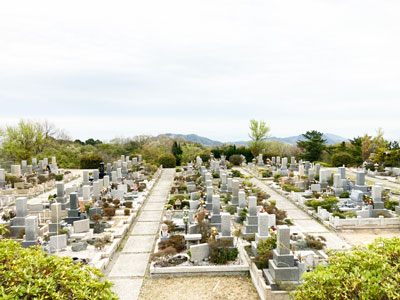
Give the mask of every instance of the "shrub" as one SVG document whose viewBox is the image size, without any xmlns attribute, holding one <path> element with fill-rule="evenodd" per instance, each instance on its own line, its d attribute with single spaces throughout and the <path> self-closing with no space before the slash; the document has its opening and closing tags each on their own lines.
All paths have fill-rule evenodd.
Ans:
<svg viewBox="0 0 400 300">
<path fill-rule="evenodd" d="M 25 181 L 21 178 L 16 177 L 18 176 L 12 175 L 6 175 L 5 178 L 5 180 L 7 183 L 12 185 L 13 188 L 14 186 L 14 184 L 18 182 L 21 182 Z M 45 178 L 47 178 L 44 175 L 42 176 Z"/>
<path fill-rule="evenodd" d="M 257 246 L 257 254 L 259 255 L 263 255 L 277 247 L 277 239 L 275 234 L 266 239 L 265 241 L 261 240 L 259 242 Z"/>
<path fill-rule="evenodd" d="M 243 160 L 242 156 L 238 154 L 234 154 L 229 157 L 229 162 L 233 164 L 235 166 L 240 166 L 242 164 Z"/>
<path fill-rule="evenodd" d="M 257 268 L 261 270 L 264 269 L 268 269 L 269 265 L 269 260 L 272 259 L 273 259 L 273 251 L 271 250 L 265 253 L 266 254 L 256 256 L 254 263 L 256 264 Z"/>
<path fill-rule="evenodd" d="M 283 190 L 288 192 L 292 192 L 292 191 L 296 192 L 300 192 L 300 189 L 292 185 L 288 184 L 284 184 L 282 187 Z"/>
<path fill-rule="evenodd" d="M 346 152 L 340 152 L 332 155 L 331 162 L 332 165 L 336 167 L 339 167 L 344 165 L 347 166 L 353 164 L 354 160 L 352 155 Z"/>
<path fill-rule="evenodd" d="M 60 174 L 56 175 L 55 179 L 57 180 L 55 181 L 62 181 L 63 179 L 63 174 Z"/>
<path fill-rule="evenodd" d="M 183 235 L 173 235 L 166 241 L 162 241 L 158 243 L 158 248 L 161 250 L 163 250 L 169 247 L 175 248 L 174 249 L 178 252 L 180 252 L 186 248 L 185 240 Z"/>
<path fill-rule="evenodd" d="M 279 182 L 281 177 L 281 174 L 275 174 L 274 177 L 273 181 L 275 182 Z"/>
<path fill-rule="evenodd" d="M 236 213 L 236 206 L 227 206 L 226 209 L 226 211 L 232 215 Z"/>
<path fill-rule="evenodd" d="M 400 205 L 399 204 L 399 201 L 390 200 L 386 200 L 384 205 L 386 209 L 394 211 L 396 206 Z"/>
<path fill-rule="evenodd" d="M 159 157 L 158 161 L 161 166 L 162 164 L 164 168 L 175 168 L 176 166 L 176 160 L 175 156 L 170 153 L 165 153 L 167 154 L 163 154 L 160 156 Z"/>
<path fill-rule="evenodd" d="M 58 299 L 62 300 L 71 299 L 95 299 L 100 300 L 107 299 L 114 300 L 118 299 L 117 295 L 111 291 L 112 284 L 107 281 L 100 281 L 99 278 L 104 276 L 99 270 L 93 267 L 86 267 L 79 263 L 74 263 L 70 257 L 60 257 L 56 255 L 49 255 L 38 247 L 26 249 L 22 248 L 19 243 L 6 239 L 0 242 L 0 262 L 8 262 L 1 264 L 0 273 L 0 298 L 5 299 Z"/>
<path fill-rule="evenodd" d="M 338 202 L 339 202 L 337 198 L 334 196 L 327 196 L 321 200 L 315 200 L 317 199 L 307 200 L 305 203 L 306 206 L 311 207 L 317 212 L 318 206 L 320 206 L 330 212 L 332 212 L 336 207 Z"/>
<path fill-rule="evenodd" d="M 176 249 L 172 247 L 168 247 L 166 248 L 161 250 L 153 254 L 152 255 L 151 257 L 152 261 L 155 261 L 157 265 L 166 266 L 167 266 L 167 260 L 173 256 L 177 253 Z"/>
<path fill-rule="evenodd" d="M 223 241 L 217 241 L 213 240 L 208 243 L 210 250 L 210 262 L 218 264 L 225 264 L 229 261 L 231 261 L 235 260 L 238 254 L 238 250 L 235 248 L 230 248 L 229 245 L 231 244 Z"/>
<path fill-rule="evenodd" d="M 345 219 L 346 217 L 347 216 L 343 213 L 339 212 L 335 212 L 331 215 L 334 217 L 338 216 L 340 219 Z"/>
<path fill-rule="evenodd" d="M 103 211 L 104 216 L 108 217 L 110 220 L 114 215 L 115 217 L 115 213 L 116 209 L 113 207 L 107 207 L 109 208 L 104 208 Z"/>
<path fill-rule="evenodd" d="M 248 211 L 245 207 L 240 213 L 239 220 L 240 223 L 242 224 L 246 218 L 247 216 Z"/>
<path fill-rule="evenodd" d="M 390 239 L 377 239 L 372 244 L 361 247 L 356 247 L 349 251 L 338 251 L 329 257 L 329 262 L 327 266 L 319 265 L 316 270 L 303 274 L 303 282 L 292 295 L 292 299 L 325 299 L 329 300 L 334 299 L 399 299 L 399 292 L 400 278 L 398 275 L 400 272 L 399 255 L 400 251 L 400 239 L 398 237 Z"/>
<path fill-rule="evenodd" d="M 166 221 L 162 222 L 168 226 L 168 232 L 171 233 L 174 229 L 176 225 L 173 221 L 168 220 L 164 220 Z"/>
<path fill-rule="evenodd" d="M 129 216 L 130 214 L 130 209 L 126 208 L 125 210 L 124 208 L 124 214 L 125 216 Z"/>
<path fill-rule="evenodd" d="M 231 171 L 232 173 L 232 177 L 241 177 L 242 175 L 240 171 L 238 170 L 233 170 Z"/>
<path fill-rule="evenodd" d="M 357 218 L 357 214 L 352 211 L 349 211 L 345 213 L 346 218 Z"/>
<path fill-rule="evenodd" d="M 305 240 L 307 244 L 308 247 L 317 250 L 322 250 L 326 245 L 325 241 L 327 240 L 323 237 L 322 236 L 316 237 L 315 236 L 306 234 L 305 236 Z"/>
<path fill-rule="evenodd" d="M 102 218 L 101 215 L 96 213 L 96 214 L 93 215 L 92 218 L 93 221 L 97 222 Z"/>
<path fill-rule="evenodd" d="M 341 193 L 339 197 L 340 198 L 349 198 L 350 197 L 350 193 L 346 191 L 342 193 Z"/>
<path fill-rule="evenodd" d="M 175 171 L 178 172 L 182 172 L 182 169 L 178 167 L 177 166 Z"/>
<path fill-rule="evenodd" d="M 131 201 L 126 201 L 125 203 L 125 207 L 128 208 L 132 208 L 133 202 Z"/>
<path fill-rule="evenodd" d="M 97 169 L 99 166 L 102 161 L 103 163 L 103 159 L 100 155 L 96 154 L 85 154 L 87 155 L 83 155 L 80 160 L 80 168 L 83 169 Z"/>
</svg>

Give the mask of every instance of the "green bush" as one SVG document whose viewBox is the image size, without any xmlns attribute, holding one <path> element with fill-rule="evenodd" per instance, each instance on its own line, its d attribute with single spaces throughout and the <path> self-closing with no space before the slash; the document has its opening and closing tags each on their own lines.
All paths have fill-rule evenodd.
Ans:
<svg viewBox="0 0 400 300">
<path fill-rule="evenodd" d="M 238 255 L 238 251 L 236 248 L 232 248 L 227 244 L 230 244 L 222 241 L 218 241 L 218 242 L 213 240 L 208 243 L 210 250 L 210 262 L 217 264 L 225 264 L 229 261 L 231 261 L 235 260 Z"/>
<path fill-rule="evenodd" d="M 323 265 L 319 265 L 313 272 L 305 272 L 302 278 L 304 283 L 298 287 L 296 291 L 291 294 L 293 300 L 308 299 L 312 300 L 323 299 L 329 300 L 338 299 L 399 299 L 400 273 L 399 255 L 400 251 L 400 239 L 397 237 L 390 239 L 377 239 L 372 244 L 361 247 L 356 247 L 349 251 L 338 251 L 329 257 L 329 262 L 327 266 Z"/>
<path fill-rule="evenodd" d="M 399 204 L 399 201 L 390 200 L 386 200 L 384 205 L 386 209 L 394 211 L 396 206 L 400 205 Z"/>
<path fill-rule="evenodd" d="M 99 278 L 104 276 L 99 270 L 93 267 L 85 267 L 78 263 L 74 263 L 70 257 L 60 257 L 56 255 L 49 255 L 38 247 L 26 249 L 22 248 L 20 244 L 11 240 L 5 239 L 0 242 L 0 299 L 58 299 L 62 300 L 67 299 L 118 299 L 117 295 L 110 290 L 112 284 L 107 281 L 100 281 Z"/>
<path fill-rule="evenodd" d="M 352 211 L 349 211 L 345 213 L 346 218 L 357 218 L 357 214 Z"/>
<path fill-rule="evenodd" d="M 158 161 L 161 166 L 162 164 L 164 168 L 175 168 L 176 166 L 176 160 L 175 156 L 169 153 L 165 153 L 167 154 L 160 155 Z"/>
<path fill-rule="evenodd" d="M 259 255 L 263 255 L 267 253 L 267 252 L 276 248 L 277 246 L 277 239 L 275 234 L 266 239 L 265 241 L 261 240 L 259 242 L 257 246 L 257 254 Z"/>
<path fill-rule="evenodd" d="M 229 162 L 233 164 L 235 166 L 239 166 L 241 165 L 243 161 L 242 156 L 238 154 L 234 154 L 229 157 Z"/>
<path fill-rule="evenodd" d="M 338 202 L 339 202 L 337 198 L 333 196 L 328 196 L 320 200 L 315 199 L 307 200 L 306 199 L 305 205 L 309 207 L 312 207 L 316 212 L 318 207 L 319 206 L 320 206 L 330 212 L 332 212 L 335 207 L 336 207 Z"/>
<path fill-rule="evenodd" d="M 292 185 L 288 184 L 284 184 L 282 187 L 283 190 L 289 192 L 293 191 L 296 192 L 300 192 L 300 189 Z"/>
<path fill-rule="evenodd" d="M 241 177 L 242 175 L 240 171 L 238 170 L 232 170 L 232 177 Z"/>
<path fill-rule="evenodd" d="M 56 177 L 56 181 L 62 181 L 63 179 L 63 174 L 58 174 L 60 175 L 56 175 L 55 179 Z"/>
<path fill-rule="evenodd" d="M 340 152 L 332 155 L 331 162 L 332 165 L 336 167 L 339 167 L 345 165 L 345 166 L 352 165 L 354 161 L 352 155 L 346 152 Z"/>
<path fill-rule="evenodd" d="M 281 174 L 275 174 L 274 176 L 274 180 L 272 181 L 276 182 L 279 182 L 281 177 Z"/>
<path fill-rule="evenodd" d="M 99 166 L 102 161 L 103 163 L 103 159 L 100 155 L 96 154 L 85 154 L 87 155 L 83 155 L 80 160 L 80 165 L 81 169 L 97 169 Z"/>
<path fill-rule="evenodd" d="M 349 198 L 350 197 L 350 193 L 346 191 L 342 193 L 341 193 L 339 197 L 340 198 Z"/>
<path fill-rule="evenodd" d="M 236 206 L 227 206 L 226 209 L 226 211 L 232 215 L 236 213 Z"/>
<path fill-rule="evenodd" d="M 334 217 L 338 216 L 340 219 L 345 219 L 346 217 L 347 216 L 343 213 L 339 212 L 335 212 L 331 215 Z"/>
</svg>

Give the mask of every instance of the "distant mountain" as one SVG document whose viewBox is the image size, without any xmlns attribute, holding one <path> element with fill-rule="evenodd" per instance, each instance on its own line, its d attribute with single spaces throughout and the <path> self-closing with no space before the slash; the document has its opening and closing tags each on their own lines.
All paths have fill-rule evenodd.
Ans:
<svg viewBox="0 0 400 300">
<path fill-rule="evenodd" d="M 249 141 L 244 141 L 228 142 L 224 143 L 219 141 L 212 140 L 208 138 L 196 135 L 197 134 L 189 134 L 187 135 L 183 134 L 179 134 L 167 133 L 163 134 L 172 138 L 181 138 L 192 142 L 201 144 L 205 146 L 220 146 L 224 144 L 234 144 L 240 146 L 247 145 Z M 276 137 L 272 137 L 267 140 L 274 140 L 282 142 L 289 144 L 294 145 L 300 140 L 304 140 L 304 138 L 301 134 L 297 136 L 293 136 L 282 138 Z M 348 141 L 348 139 L 342 137 L 334 134 L 327 133 L 323 135 L 323 138 L 327 140 L 327 144 L 330 145 L 342 142 L 343 141 Z"/>
<path fill-rule="evenodd" d="M 195 134 L 187 134 L 189 135 L 180 134 L 166 133 L 165 135 L 170 137 L 173 138 L 182 138 L 188 141 L 201 144 L 205 146 L 219 146 L 223 145 L 223 143 L 218 141 L 212 140 L 205 137 L 199 136 Z"/>
</svg>

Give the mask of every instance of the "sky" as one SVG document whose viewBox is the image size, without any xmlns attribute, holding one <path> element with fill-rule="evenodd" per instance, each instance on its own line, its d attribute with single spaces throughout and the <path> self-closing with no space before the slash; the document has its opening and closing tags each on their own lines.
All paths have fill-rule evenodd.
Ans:
<svg viewBox="0 0 400 300">
<path fill-rule="evenodd" d="M 399 140 L 400 134 L 400 23 L 400 0 L 273 0 L 210 0 L 194 1 L 186 0 L 74 1 L 28 1 L 1 1 L 0 6 L 0 126 L 15 124 L 21 119 L 50 121 L 74 138 L 85 139 L 92 137 L 104 140 L 146 134 L 155 135 L 168 132 L 186 134 L 193 133 L 221 141 L 248 140 L 249 119 L 265 120 L 272 136 L 283 137 L 297 135 L 310 130 L 332 133 L 348 138 L 369 134 L 374 135 L 378 127 L 384 128 L 386 138 Z"/>
</svg>

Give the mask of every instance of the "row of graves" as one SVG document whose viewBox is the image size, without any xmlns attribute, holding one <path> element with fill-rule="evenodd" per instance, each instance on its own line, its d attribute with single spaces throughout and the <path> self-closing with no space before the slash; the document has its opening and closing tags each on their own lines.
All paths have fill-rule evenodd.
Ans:
<svg viewBox="0 0 400 300">
<path fill-rule="evenodd" d="M 43 250 L 51 254 L 71 257 L 75 260 L 95 266 L 103 271 L 107 266 L 133 221 L 142 204 L 160 173 L 160 169 L 142 164 L 140 157 L 132 159 L 122 156 L 120 160 L 106 165 L 102 162 L 98 169 L 91 171 L 83 170 L 82 183 L 66 188 L 63 181 L 56 183 L 57 193 L 46 202 L 30 204 L 26 197 L 20 197 L 16 199 L 16 212 L 14 217 L 2 223 L 8 227 L 10 237 L 21 241 L 22 247 L 41 246 Z"/>
<path fill-rule="evenodd" d="M 366 170 L 357 170 L 355 180 L 351 180 L 346 174 L 346 167 L 339 167 L 336 171 L 330 168 L 323 168 L 318 164 L 300 161 L 298 164 L 293 156 L 288 168 L 286 157 L 281 160 L 278 156 L 262 169 L 271 168 L 274 181 L 270 182 L 271 186 L 286 196 L 312 215 L 318 218 L 327 225 L 337 230 L 352 230 L 373 228 L 380 229 L 398 229 L 400 222 L 399 216 L 400 212 L 399 199 L 391 193 L 390 189 L 379 183 L 367 186 L 366 179 Z M 255 166 L 250 166 L 253 170 Z"/>
<path fill-rule="evenodd" d="M 52 157 L 50 165 L 47 157 L 37 163 L 37 158 L 32 158 L 32 164 L 28 165 L 26 160 L 22 160 L 20 164 L 13 164 L 9 170 L 0 168 L 0 214 L 2 215 L 2 219 L 5 220 L 16 213 L 11 208 L 16 205 L 16 199 L 22 196 L 30 199 L 55 188 L 57 181 L 69 182 L 78 178 L 79 176 L 58 167 L 57 164 L 56 157 Z"/>
<path fill-rule="evenodd" d="M 204 164 L 198 156 L 194 164 L 190 163 L 176 173 L 166 208 L 165 215 L 150 271 L 152 276 L 177 276 L 214 274 L 235 275 L 239 273 L 250 273 L 254 283 L 262 299 L 288 299 L 289 290 L 294 289 L 301 281 L 302 274 L 314 268 L 327 257 L 322 250 L 324 246 L 323 241 L 318 240 L 318 249 L 309 246 L 316 241 L 311 237 L 304 237 L 301 233 L 291 232 L 291 221 L 286 218 L 286 212 L 278 209 L 269 195 L 254 186 L 237 170 L 228 170 L 224 156 L 219 161 L 213 158 Z"/>
</svg>

